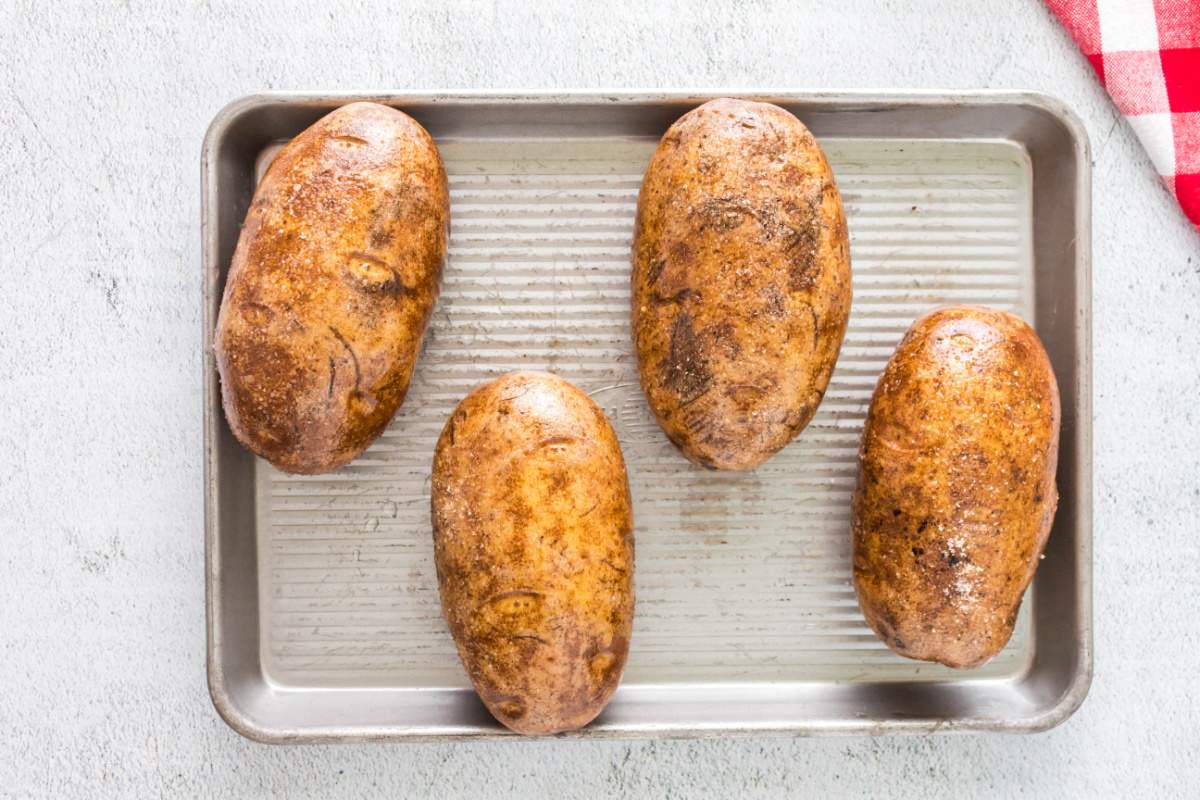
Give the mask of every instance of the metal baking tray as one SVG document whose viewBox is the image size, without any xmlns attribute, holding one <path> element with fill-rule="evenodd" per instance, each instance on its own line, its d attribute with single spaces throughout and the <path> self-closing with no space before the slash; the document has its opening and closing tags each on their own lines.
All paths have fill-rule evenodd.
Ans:
<svg viewBox="0 0 1200 800">
<path fill-rule="evenodd" d="M 717 474 L 689 465 L 660 433 L 639 391 L 628 329 L 629 249 L 639 180 L 658 139 L 674 118 L 717 93 L 262 95 L 236 101 L 216 115 L 203 145 L 204 395 L 208 676 L 217 711 L 241 734 L 270 743 L 507 736 L 472 693 L 439 612 L 429 517 L 429 474 L 434 441 L 449 411 L 471 386 L 511 369 L 550 369 L 580 385 L 603 406 L 615 426 L 627 461 L 635 510 L 637 615 L 627 672 L 610 706 L 579 737 L 1043 730 L 1068 717 L 1087 693 L 1091 675 L 1090 200 L 1088 143 L 1081 123 L 1057 100 L 1030 93 L 737 92 L 793 110 L 819 137 L 834 168 L 848 214 L 855 297 L 849 329 L 826 397 L 809 428 L 774 459 L 750 474 Z M 240 448 L 224 421 L 210 343 L 226 272 L 256 180 L 279 145 L 334 107 L 360 98 L 388 103 L 418 118 L 439 143 L 450 177 L 453 221 L 443 287 L 406 402 L 385 434 L 359 460 L 329 476 L 287 476 Z M 966 673 L 897 657 L 874 638 L 859 614 L 850 580 L 848 517 L 860 428 L 876 378 L 903 331 L 921 312 L 954 301 L 1013 309 L 1034 322 L 1049 351 L 1062 390 L 1061 500 L 1049 544 L 1010 645 L 986 667 Z"/>
</svg>

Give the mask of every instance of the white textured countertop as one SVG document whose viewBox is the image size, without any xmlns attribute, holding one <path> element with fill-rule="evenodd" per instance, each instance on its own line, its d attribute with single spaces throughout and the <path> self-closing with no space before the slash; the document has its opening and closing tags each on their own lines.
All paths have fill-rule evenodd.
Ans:
<svg viewBox="0 0 1200 800">
<path fill-rule="evenodd" d="M 1179 795 L 1194 792 L 1200 775 L 1200 696 L 1194 691 L 1200 651 L 1200 240 L 1157 181 L 1143 152 L 1062 30 L 1036 0 L 970 3 L 845 0 L 818 3 L 606 2 L 588 6 L 474 3 L 404 8 L 405 4 L 313 3 L 302 13 L 282 3 L 0 3 L 0 402 L 0 724 L 0 795 L 233 797 L 332 795 L 379 797 L 858 795 L 899 797 Z M 229 99 L 265 89 L 696 88 L 1035 88 L 1061 97 L 1085 119 L 1094 154 L 1095 518 L 1096 680 L 1083 708 L 1062 726 L 1044 735 L 805 740 L 755 739 L 670 742 L 521 741 L 469 744 L 271 748 L 246 741 L 227 728 L 212 709 L 205 684 L 201 483 L 199 153 L 206 124 Z"/>
</svg>

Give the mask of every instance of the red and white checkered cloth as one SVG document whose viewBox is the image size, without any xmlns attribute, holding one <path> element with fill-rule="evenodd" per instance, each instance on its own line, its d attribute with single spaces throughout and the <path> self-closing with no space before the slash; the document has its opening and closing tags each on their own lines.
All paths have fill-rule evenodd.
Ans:
<svg viewBox="0 0 1200 800">
<path fill-rule="evenodd" d="M 1200 230 L 1200 0 L 1045 0 L 1084 53 L 1117 106 L 1142 141 L 1164 183 L 1176 197 L 1188 218 Z"/>
</svg>

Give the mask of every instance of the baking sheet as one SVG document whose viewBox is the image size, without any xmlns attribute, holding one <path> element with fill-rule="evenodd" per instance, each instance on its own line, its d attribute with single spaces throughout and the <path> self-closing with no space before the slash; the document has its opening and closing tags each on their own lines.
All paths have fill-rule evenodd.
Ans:
<svg viewBox="0 0 1200 800">
<path fill-rule="evenodd" d="M 602 716 L 578 736 L 1044 729 L 1078 706 L 1090 680 L 1090 349 L 1086 261 L 1086 144 L 1068 114 L 1041 97 L 907 98 L 772 96 L 795 110 L 818 134 L 835 171 L 849 221 L 855 297 L 847 336 L 826 397 L 812 422 L 794 443 L 753 473 L 717 474 L 689 464 L 660 433 L 639 390 L 629 331 L 629 252 L 637 188 L 658 136 L 669 122 L 700 99 L 671 96 L 458 97 L 377 98 L 409 110 L 434 133 L 450 175 L 452 224 L 443 288 L 406 402 L 383 436 L 360 459 L 328 476 L 287 476 L 240 450 L 224 425 L 211 360 L 206 365 L 206 515 L 209 543 L 209 678 L 217 709 L 244 734 L 273 742 L 502 735 L 471 691 L 439 611 L 429 517 L 429 473 L 434 443 L 450 410 L 474 385 L 512 369 L 550 369 L 591 393 L 612 420 L 627 461 L 635 512 L 637 609 L 630 657 L 622 687 Z M 909 323 L 928 309 L 955 301 L 1009 309 L 1037 323 L 1065 395 L 1059 514 L 1050 546 L 1008 647 L 982 669 L 965 672 L 899 658 L 884 647 L 861 620 L 850 581 L 849 510 L 861 425 L 876 378 Z M 280 143 L 345 98 L 286 95 L 251 99 L 215 122 L 206 146 L 206 337 L 210 337 L 225 270 L 252 187 Z"/>
</svg>

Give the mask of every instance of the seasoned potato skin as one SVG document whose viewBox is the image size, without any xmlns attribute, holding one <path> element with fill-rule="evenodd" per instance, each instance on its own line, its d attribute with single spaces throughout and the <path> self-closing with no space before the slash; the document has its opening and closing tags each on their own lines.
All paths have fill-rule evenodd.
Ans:
<svg viewBox="0 0 1200 800">
<path fill-rule="evenodd" d="M 758 466 L 794 438 L 810 422 L 827 387 L 845 331 L 851 303 L 851 276 L 846 222 L 832 172 L 816 140 L 797 118 L 772 104 L 719 98 L 686 113 L 667 130 L 650 162 L 639 196 L 632 261 L 632 325 L 641 382 L 649 403 L 665 433 L 690 459 L 709 468 L 743 470 Z"/>
<path fill-rule="evenodd" d="M 499 722 L 522 734 L 551 734 L 583 727 L 600 712 L 618 686 L 628 652 L 634 610 L 632 513 L 625 468 L 618 442 L 603 412 L 588 396 L 566 381 L 547 372 L 512 372 L 476 389 L 462 401 L 447 422 L 437 444 L 432 473 L 432 510 L 436 565 L 444 614 L 464 665 L 481 699 Z"/>
<path fill-rule="evenodd" d="M 1060 423 L 1060 399 L 1051 364 L 1035 331 L 1015 315 L 983 308 L 960 306 L 938 309 L 917 320 L 900 343 L 877 384 L 865 426 L 852 517 L 854 583 L 862 611 L 873 630 L 895 653 L 960 668 L 980 666 L 1001 650 L 1011 636 L 1024 591 L 1032 579 L 1051 528 L 1058 498 L 1055 481 Z"/>
<path fill-rule="evenodd" d="M 403 401 L 438 290 L 447 245 L 449 202 L 446 175 L 436 147 L 426 130 L 404 113 L 373 103 L 352 103 L 329 113 L 280 150 L 253 197 L 231 265 L 217 323 L 215 351 L 226 417 L 235 436 L 248 449 L 289 473 L 323 473 L 355 459 L 384 429 Z"/>
</svg>

